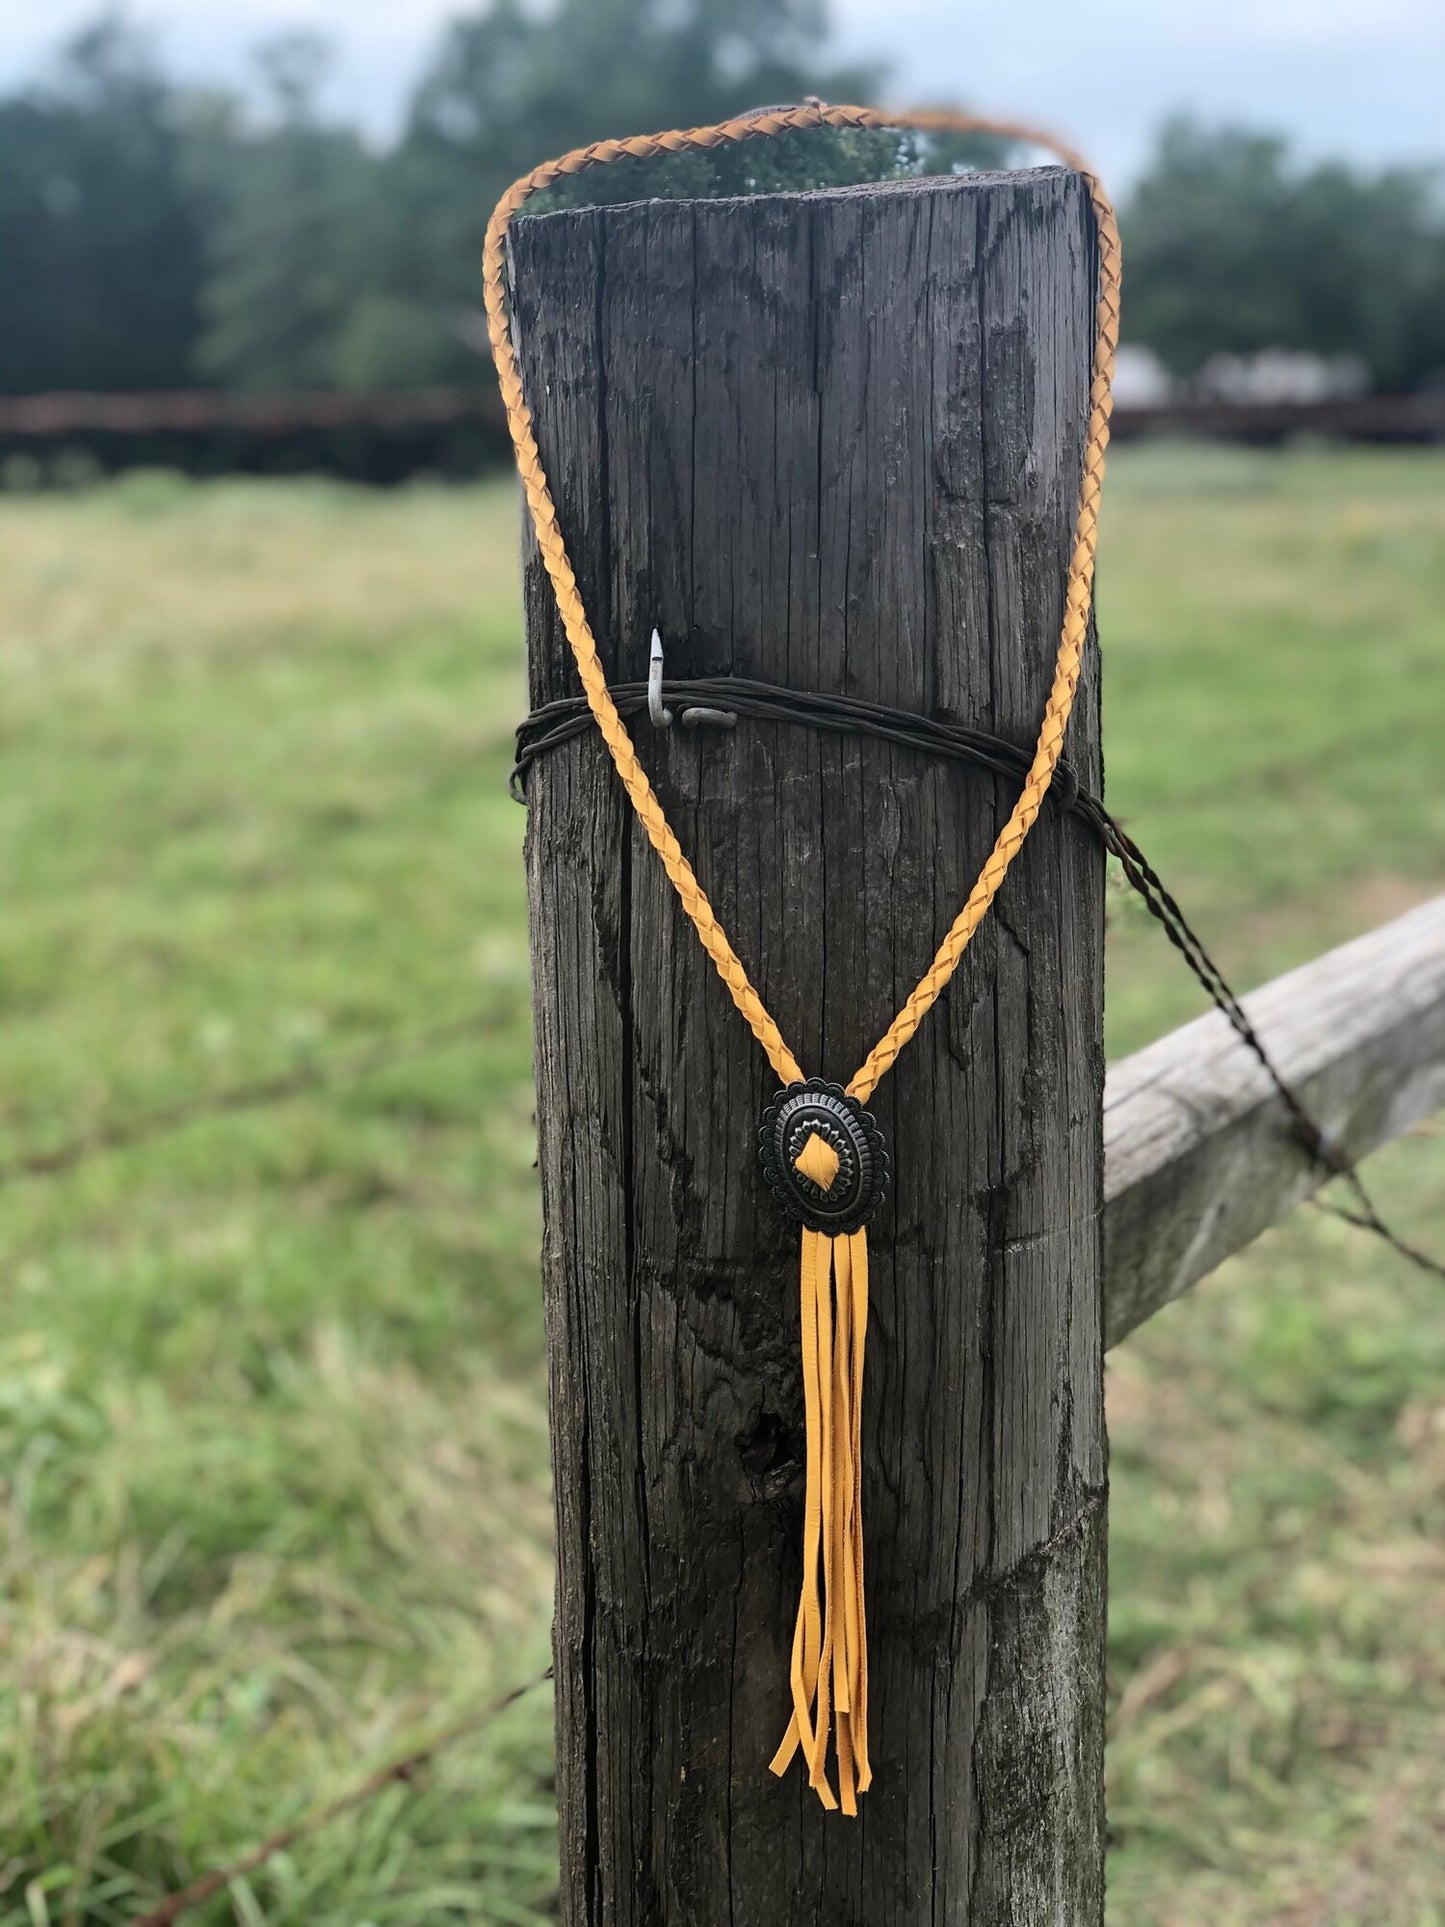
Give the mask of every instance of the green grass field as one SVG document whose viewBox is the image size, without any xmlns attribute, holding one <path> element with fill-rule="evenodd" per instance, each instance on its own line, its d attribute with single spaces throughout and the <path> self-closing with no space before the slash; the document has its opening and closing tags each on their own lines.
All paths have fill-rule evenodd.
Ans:
<svg viewBox="0 0 1445 1927">
<path fill-rule="evenodd" d="M 0 856 L 7 882 L 0 971 L 0 1787 L 0 1927 L 130 1921 L 158 1896 L 546 1662 L 550 1564 L 520 812 L 505 794 L 511 727 L 524 705 L 511 487 L 369 495 L 314 483 L 204 485 L 140 475 L 80 496 L 0 497 Z M 1445 1292 L 1337 1221 L 1307 1209 L 1112 1354 L 1111 1927 L 1267 1922 L 1445 1923 Z M 1273 974 L 1445 887 L 1440 671 L 1445 644 L 1445 455 L 1314 452 L 1272 455 L 1159 447 L 1124 451 L 1114 463 L 1100 578 L 1110 796 L 1242 986 Z M 551 1918 L 550 1704 L 537 1691 L 487 1731 L 202 1909 L 203 1921 L 319 1927 Z M 26 1177 L 13 1162 L 180 1097 L 307 1067 L 386 1040 L 419 1048 L 371 1074 Z M 1110 1048 L 1131 1050 L 1201 1007 L 1175 956 L 1120 893 L 1110 934 Z M 1408 1234 L 1445 1246 L 1445 1141 L 1427 1129 L 1376 1159 L 1370 1175 Z M 424 1033 L 457 1018 L 473 1029 L 428 1050 Z"/>
</svg>

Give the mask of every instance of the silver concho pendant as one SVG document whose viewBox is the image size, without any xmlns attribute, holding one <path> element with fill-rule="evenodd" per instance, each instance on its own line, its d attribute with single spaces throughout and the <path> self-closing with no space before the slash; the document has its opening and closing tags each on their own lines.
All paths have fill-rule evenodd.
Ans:
<svg viewBox="0 0 1445 1927">
<path fill-rule="evenodd" d="M 759 1132 L 761 1162 L 766 1180 L 788 1217 L 828 1236 L 841 1236 L 860 1229 L 871 1218 L 887 1191 L 890 1164 L 882 1136 L 872 1115 L 840 1085 L 815 1078 L 779 1089 L 765 1108 Z"/>
</svg>

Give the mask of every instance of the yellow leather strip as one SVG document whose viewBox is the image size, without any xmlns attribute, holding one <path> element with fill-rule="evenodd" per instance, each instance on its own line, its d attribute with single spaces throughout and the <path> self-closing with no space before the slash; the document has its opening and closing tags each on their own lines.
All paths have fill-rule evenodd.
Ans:
<svg viewBox="0 0 1445 1927">
<path fill-rule="evenodd" d="M 868 1667 L 863 1552 L 861 1420 L 865 1345 L 869 1305 L 869 1285 L 866 1231 L 860 1230 L 849 1237 L 852 1296 L 852 1446 L 853 1486 L 851 1515 L 853 1595 L 849 1602 L 849 1625 L 856 1626 L 855 1655 L 850 1732 L 857 1773 L 857 1789 L 860 1794 L 867 1790 L 872 1778 L 868 1750 Z"/>
<path fill-rule="evenodd" d="M 868 1303 L 867 1235 L 861 1231 L 835 1239 L 803 1231 L 800 1273 L 806 1454 L 802 1579 L 791 1670 L 793 1709 L 784 1739 L 770 1765 L 781 1776 L 801 1747 L 812 1786 L 826 1807 L 856 1813 L 856 1799 L 871 1783 L 867 1738 L 868 1696 L 861 1498 L 861 1404 Z M 836 1759 L 838 1791 L 835 1795 L 827 1773 L 830 1740 Z"/>
<path fill-rule="evenodd" d="M 855 1458 L 857 1434 L 854 1400 L 854 1353 L 857 1337 L 853 1329 L 852 1240 L 842 1236 L 834 1244 L 834 1271 L 836 1286 L 834 1359 L 836 1436 L 833 1484 L 830 1499 L 830 1524 L 835 1537 L 834 1570 L 827 1608 L 834 1627 L 834 1694 L 839 1801 L 845 1814 L 856 1814 L 856 1782 L 852 1728 L 855 1716 L 858 1649 L 856 1562 L 861 1549 L 855 1533 Z"/>
<path fill-rule="evenodd" d="M 803 1574 L 792 1649 L 791 1676 L 793 1715 L 783 1741 L 771 1763 L 771 1771 L 782 1776 L 800 1744 L 809 1763 L 816 1746 L 812 1712 L 816 1691 L 820 1656 L 821 1620 L 817 1589 L 817 1572 L 822 1519 L 817 1324 L 817 1274 L 826 1241 L 819 1234 L 805 1229 L 802 1234 L 800 1305 L 806 1445 Z"/>
<path fill-rule="evenodd" d="M 820 1392 L 817 1420 L 819 1439 L 817 1456 L 819 1505 L 822 1517 L 823 1633 L 815 1702 L 813 1744 L 809 1762 L 809 1782 L 828 1807 L 835 1803 L 825 1770 L 831 1715 L 834 1632 L 834 1558 L 837 1539 L 833 1515 L 835 1443 L 833 1276 L 834 1240 L 819 1236 L 821 1260 L 815 1267 L 817 1322 L 816 1358 Z"/>
</svg>

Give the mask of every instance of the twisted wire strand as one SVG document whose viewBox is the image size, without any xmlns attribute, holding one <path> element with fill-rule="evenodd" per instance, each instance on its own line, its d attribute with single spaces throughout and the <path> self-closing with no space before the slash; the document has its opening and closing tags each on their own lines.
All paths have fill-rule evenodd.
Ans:
<svg viewBox="0 0 1445 1927">
<path fill-rule="evenodd" d="M 1356 1200 L 1353 1208 L 1315 1196 L 1315 1206 L 1378 1236 L 1412 1264 L 1436 1278 L 1445 1278 L 1445 1264 L 1403 1238 L 1381 1215 L 1353 1159 L 1316 1120 L 1279 1069 L 1240 1000 L 1174 896 L 1136 842 L 1098 797 L 1082 787 L 1067 760 L 1056 764 L 1046 806 L 1060 816 L 1074 814 L 1120 864 L 1124 876 L 1236 1036 L 1263 1069 L 1285 1112 L 1293 1135 L 1324 1181 L 1339 1180 Z M 1009 740 L 978 729 L 850 697 L 782 688 L 750 679 L 723 677 L 663 681 L 661 694 L 669 701 L 727 707 L 737 716 L 840 733 L 864 734 L 926 756 L 937 755 L 1020 781 L 1029 767 L 1029 752 Z M 526 772 L 539 757 L 589 731 L 595 723 L 584 697 L 563 697 L 530 714 L 517 729 L 517 760 L 509 783 L 514 798 L 526 802 Z M 621 716 L 634 717 L 647 709 L 646 683 L 613 684 L 611 694 Z"/>
<path fill-rule="evenodd" d="M 739 718 L 806 727 L 827 733 L 866 735 L 904 748 L 971 764 L 1020 784 L 1030 768 L 1032 750 L 981 729 L 845 695 L 787 688 L 749 678 L 730 675 L 661 681 L 661 700 L 679 705 L 684 728 L 694 719 L 689 710 L 701 704 L 703 723 L 712 723 L 711 711 Z M 530 765 L 551 751 L 595 730 L 595 720 L 583 695 L 556 698 L 530 713 L 516 728 L 516 758 L 509 779 L 510 795 L 525 806 Z M 1078 776 L 1065 759 L 1056 765 L 1048 805 L 1059 813 L 1103 805 L 1081 789 Z M 649 686 L 640 681 L 610 684 L 610 695 L 621 717 L 632 720 L 648 712 Z"/>
<path fill-rule="evenodd" d="M 488 330 L 506 417 L 537 541 L 588 703 L 633 809 L 732 1000 L 785 1084 L 802 1081 L 803 1071 L 748 976 L 650 785 L 613 699 L 562 532 L 523 388 L 507 315 L 505 242 L 512 220 L 530 198 L 560 179 L 624 159 L 661 158 L 816 128 L 988 134 L 1044 147 L 1084 179 L 1098 237 L 1098 278 L 1088 424 L 1060 637 L 1051 685 L 1029 773 L 972 891 L 919 982 L 846 1088 L 866 1101 L 948 983 L 1041 809 L 1060 756 L 1082 664 L 1090 619 L 1099 510 L 1112 404 L 1112 382 L 1118 337 L 1121 252 L 1114 210 L 1098 178 L 1070 148 L 1028 124 L 943 110 L 889 110 L 819 103 L 767 110 L 712 126 L 593 143 L 538 166 L 504 192 L 489 222 L 482 254 Z"/>
</svg>

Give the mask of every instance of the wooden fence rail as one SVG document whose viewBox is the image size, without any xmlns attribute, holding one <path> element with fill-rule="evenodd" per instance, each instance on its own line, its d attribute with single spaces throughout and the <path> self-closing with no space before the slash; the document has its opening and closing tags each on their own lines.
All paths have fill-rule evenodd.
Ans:
<svg viewBox="0 0 1445 1927">
<path fill-rule="evenodd" d="M 1105 1089 L 1105 1345 L 1113 1345 L 1319 1188 L 1323 1172 L 1304 1153 L 1265 1074 L 1218 1013 L 1212 1013 L 1109 1068 Z M 1445 895 L 1264 986 L 1243 1002 L 1279 1069 L 1338 1148 L 1355 1160 L 1404 1132 L 1445 1104 Z"/>
</svg>

